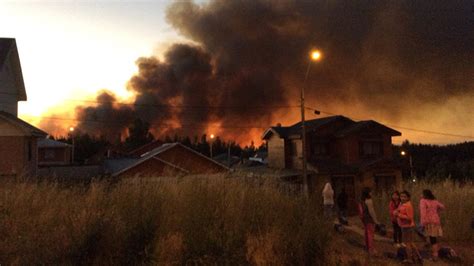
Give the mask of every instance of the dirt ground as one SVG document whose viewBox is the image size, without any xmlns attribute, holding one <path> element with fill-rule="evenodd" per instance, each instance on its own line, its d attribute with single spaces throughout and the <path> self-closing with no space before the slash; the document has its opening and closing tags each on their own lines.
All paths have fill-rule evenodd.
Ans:
<svg viewBox="0 0 474 266">
<path fill-rule="evenodd" d="M 392 244 L 390 239 L 378 236 L 375 241 L 375 245 L 378 255 L 377 257 L 369 257 L 364 249 L 364 239 L 361 233 L 362 225 L 357 222 L 353 222 L 351 228 L 346 228 L 345 232 L 341 233 L 335 232 L 330 256 L 334 265 L 401 265 L 400 261 L 394 258 L 397 249 Z M 465 265 L 474 266 L 474 243 L 470 242 L 452 242 L 446 243 L 441 239 L 441 246 L 448 246 L 454 249 L 460 258 L 460 261 L 450 261 L 442 259 L 435 262 L 428 260 L 430 252 L 429 248 L 425 248 L 421 238 L 416 243 L 425 259 L 423 265 Z"/>
</svg>

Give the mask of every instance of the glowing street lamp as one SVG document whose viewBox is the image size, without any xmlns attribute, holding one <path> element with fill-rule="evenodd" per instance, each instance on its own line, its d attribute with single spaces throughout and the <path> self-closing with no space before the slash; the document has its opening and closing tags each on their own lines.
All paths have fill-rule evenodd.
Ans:
<svg viewBox="0 0 474 266">
<path fill-rule="evenodd" d="M 303 159 L 302 163 L 303 171 L 303 181 L 304 191 L 306 195 L 309 195 L 307 172 L 307 162 L 306 145 L 306 141 L 305 118 L 305 109 L 304 98 L 305 94 L 304 87 L 308 77 L 311 64 L 313 61 L 316 62 L 320 61 L 322 58 L 322 51 L 315 49 L 310 52 L 310 58 L 307 69 L 305 77 L 301 89 L 301 113 L 302 135 L 302 155 Z"/>
<path fill-rule="evenodd" d="M 212 148 L 213 144 L 213 141 L 215 137 L 214 133 L 213 135 L 212 133 L 210 136 L 211 141 L 210 139 L 210 157 L 212 160 L 213 156 L 213 146 Z"/>
<path fill-rule="evenodd" d="M 74 162 L 74 158 L 75 142 L 73 133 L 75 129 L 75 128 L 71 126 L 70 128 L 69 126 L 69 130 L 71 137 L 72 141 L 71 158 L 71 164 L 75 163 Z"/>
<path fill-rule="evenodd" d="M 410 154 L 408 154 L 409 158 L 410 172 L 410 177 L 414 183 L 416 182 L 416 178 L 414 174 L 413 165 L 412 155 Z M 406 156 L 407 154 L 407 152 L 402 150 L 400 153 L 401 156 Z"/>
<path fill-rule="evenodd" d="M 320 61 L 322 57 L 322 55 L 320 51 L 318 50 L 314 50 L 312 51 L 311 52 L 311 60 L 314 61 Z"/>
</svg>

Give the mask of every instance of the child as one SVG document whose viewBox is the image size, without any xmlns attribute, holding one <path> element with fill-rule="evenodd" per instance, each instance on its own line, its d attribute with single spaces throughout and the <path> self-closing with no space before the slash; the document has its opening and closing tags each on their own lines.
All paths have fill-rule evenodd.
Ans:
<svg viewBox="0 0 474 266">
<path fill-rule="evenodd" d="M 366 249 L 369 255 L 376 255 L 376 252 L 374 248 L 373 241 L 374 235 L 375 225 L 379 223 L 375 214 L 371 192 L 371 188 L 366 187 L 362 190 L 361 201 L 359 204 L 359 214 L 364 225 L 365 237 L 365 241 Z"/>
<path fill-rule="evenodd" d="M 394 215 L 397 219 L 397 224 L 401 227 L 404 240 L 407 247 L 407 252 L 408 258 L 410 258 L 414 261 L 407 260 L 404 262 L 413 262 L 417 260 L 420 261 L 422 260 L 420 253 L 414 242 L 415 227 L 414 216 L 414 210 L 410 200 L 410 193 L 406 191 L 400 192 L 400 197 L 401 203 L 398 208 L 394 211 Z"/>
<path fill-rule="evenodd" d="M 442 236 L 442 230 L 440 222 L 439 211 L 445 209 L 444 205 L 438 201 L 430 190 L 426 189 L 423 192 L 423 197 L 420 201 L 420 224 L 424 227 L 425 235 L 429 237 L 430 242 L 432 250 L 432 260 L 438 260 L 439 245 L 437 242 L 437 238 Z"/>
<path fill-rule="evenodd" d="M 402 242 L 402 231 L 399 225 L 398 224 L 397 219 L 394 214 L 394 211 L 399 207 L 400 203 L 400 195 L 398 191 L 394 191 L 392 194 L 390 204 L 389 203 L 390 218 L 392 223 L 393 229 L 393 235 L 394 245 L 398 248 L 399 248 Z"/>
</svg>

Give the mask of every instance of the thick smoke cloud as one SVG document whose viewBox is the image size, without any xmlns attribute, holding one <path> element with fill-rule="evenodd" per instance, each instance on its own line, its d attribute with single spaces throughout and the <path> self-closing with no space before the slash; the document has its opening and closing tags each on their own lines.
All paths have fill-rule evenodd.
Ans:
<svg viewBox="0 0 474 266">
<path fill-rule="evenodd" d="M 382 0 L 348 1 L 326 0 L 322 1 L 212 0 L 201 6 L 190 1 L 177 1 L 168 8 L 167 20 L 178 32 L 199 45 L 177 44 L 167 50 L 163 62 L 154 57 L 138 59 L 139 73 L 130 80 L 129 89 L 137 94 L 135 108 L 114 107 L 113 97 L 96 107 L 78 108 L 78 118 L 88 120 L 92 117 L 119 113 L 124 122 L 138 116 L 154 124 L 165 123 L 163 127 L 157 126 L 157 131 L 167 133 L 171 128 L 165 124 L 172 121 L 183 126 L 176 126 L 174 131 L 191 135 L 204 133 L 208 125 L 217 122 L 221 123 L 224 135 L 237 137 L 235 126 L 266 126 L 279 122 L 294 122 L 299 110 L 284 107 L 298 104 L 299 89 L 305 85 L 309 105 L 336 111 L 342 110 L 364 115 L 376 113 L 388 121 L 407 121 L 407 115 L 416 121 L 416 113 L 433 114 L 440 111 L 430 111 L 431 108 L 441 108 L 447 99 L 464 105 L 467 99 L 474 99 L 474 22 L 472 1 L 394 1 Z M 307 83 L 302 85 L 308 61 L 308 51 L 315 46 L 324 51 L 323 62 L 313 64 Z M 443 115 L 443 119 L 460 119 L 474 123 L 474 118 L 464 115 L 460 118 Z M 352 110 L 347 106 L 358 107 L 360 111 Z"/>
</svg>

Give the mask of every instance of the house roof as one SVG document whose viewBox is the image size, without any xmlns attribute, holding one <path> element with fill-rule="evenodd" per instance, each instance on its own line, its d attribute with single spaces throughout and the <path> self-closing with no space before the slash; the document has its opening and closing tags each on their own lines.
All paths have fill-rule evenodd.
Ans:
<svg viewBox="0 0 474 266">
<path fill-rule="evenodd" d="M 16 40 L 13 38 L 0 38 L 0 72 L 8 61 L 9 57 L 12 61 L 12 67 L 18 92 L 18 101 L 27 101 L 26 91 L 23 78 L 18 50 L 17 49 Z"/>
<path fill-rule="evenodd" d="M 45 132 L 22 120 L 17 117 L 14 115 L 4 111 L 0 111 L 0 119 L 2 119 L 6 121 L 16 127 L 22 131 L 27 135 L 29 135 L 39 137 L 46 137 L 48 134 Z"/>
<path fill-rule="evenodd" d="M 62 148 L 73 147 L 70 144 L 58 141 L 53 140 L 48 138 L 46 138 L 38 140 L 38 148 Z"/>
<path fill-rule="evenodd" d="M 287 127 L 278 126 L 269 128 L 265 131 L 261 139 L 268 139 L 271 135 L 276 133 L 280 138 L 286 138 L 292 135 L 301 135 L 301 130 L 302 124 L 303 123 L 299 122 L 291 126 Z M 336 121 L 344 120 L 350 122 L 355 123 L 354 121 L 346 117 L 339 115 L 335 116 L 332 116 L 305 121 L 305 125 L 308 131 L 311 130 L 315 130 L 321 127 L 329 124 Z"/>
<path fill-rule="evenodd" d="M 135 149 L 128 153 L 131 156 L 137 156 L 139 157 L 144 154 L 156 148 L 161 146 L 163 143 L 163 142 L 159 140 L 154 140 L 156 141 L 151 142 L 140 147 L 136 149 Z"/>
<path fill-rule="evenodd" d="M 190 148 L 185 146 L 180 143 L 176 142 L 177 143 L 166 143 L 144 154 L 142 154 L 140 158 L 133 158 L 126 160 L 121 161 L 116 163 L 120 165 L 112 166 L 112 168 L 116 166 L 117 171 L 112 171 L 112 176 L 116 176 L 152 158 L 160 161 L 170 166 L 178 169 L 184 172 L 189 172 L 189 171 L 171 163 L 157 157 L 154 157 L 168 150 L 178 146 L 183 148 L 195 154 L 213 162 L 214 163 L 228 170 L 228 167 Z"/>
<path fill-rule="evenodd" d="M 371 130 L 372 131 L 376 130 L 387 134 L 391 136 L 401 136 L 401 133 L 395 130 L 381 124 L 375 121 L 371 120 L 360 121 L 356 122 L 344 116 L 339 115 L 337 116 L 333 116 L 311 120 L 305 121 L 305 125 L 307 129 L 307 131 L 316 130 L 324 126 L 332 123 L 338 121 L 346 121 L 347 125 L 333 133 L 335 137 L 343 137 L 363 131 Z M 271 127 L 263 133 L 262 139 L 267 139 L 273 134 L 277 134 L 281 138 L 287 138 L 293 135 L 301 135 L 301 122 L 300 122 L 288 127 Z"/>
<path fill-rule="evenodd" d="M 395 130 L 385 126 L 375 121 L 371 120 L 367 120 L 365 121 L 360 121 L 350 126 L 343 129 L 336 133 L 336 137 L 342 137 L 363 131 L 367 131 L 367 130 L 371 129 L 371 131 L 375 130 L 383 132 L 392 136 L 401 136 L 401 133 Z"/>
</svg>

